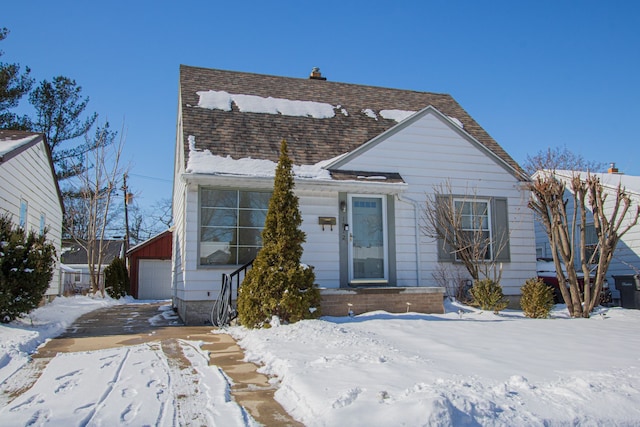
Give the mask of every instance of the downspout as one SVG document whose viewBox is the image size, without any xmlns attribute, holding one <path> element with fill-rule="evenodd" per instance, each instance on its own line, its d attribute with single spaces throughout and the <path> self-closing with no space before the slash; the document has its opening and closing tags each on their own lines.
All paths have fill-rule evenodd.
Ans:
<svg viewBox="0 0 640 427">
<path fill-rule="evenodd" d="M 416 261 L 417 286 L 419 287 L 422 286 L 421 261 L 420 231 L 420 226 L 419 222 L 420 214 L 419 216 L 421 203 L 410 198 L 405 197 L 397 193 L 396 195 L 399 201 L 412 205 L 414 206 L 415 230 Z"/>
</svg>

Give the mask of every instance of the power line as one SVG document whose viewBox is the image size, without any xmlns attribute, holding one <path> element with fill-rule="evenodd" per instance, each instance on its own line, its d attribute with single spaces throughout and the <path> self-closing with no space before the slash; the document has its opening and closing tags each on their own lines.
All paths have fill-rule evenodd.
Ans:
<svg viewBox="0 0 640 427">
<path fill-rule="evenodd" d="M 143 175 L 130 173 L 129 176 L 141 178 L 151 180 L 167 182 L 173 182 L 172 180 L 161 178 Z"/>
</svg>

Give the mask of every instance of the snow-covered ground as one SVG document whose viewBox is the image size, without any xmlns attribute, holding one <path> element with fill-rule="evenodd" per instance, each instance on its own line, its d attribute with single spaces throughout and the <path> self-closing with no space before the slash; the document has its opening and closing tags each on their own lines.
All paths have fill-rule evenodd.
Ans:
<svg viewBox="0 0 640 427">
<path fill-rule="evenodd" d="M 379 426 L 403 425 L 410 426 L 488 425 L 511 426 L 562 425 L 640 425 L 640 312 L 616 308 L 588 319 L 567 319 L 567 309 L 558 307 L 551 319 L 527 319 L 518 311 L 505 311 L 500 315 L 465 308 L 466 313 L 458 314 L 459 307 L 449 304 L 445 315 L 371 313 L 351 318 L 326 318 L 322 321 L 308 321 L 266 330 L 229 329 L 246 351 L 248 359 L 265 366 L 262 371 L 279 379 L 280 383 L 276 397 L 291 414 L 309 426 L 339 426 L 356 425 Z"/>
<path fill-rule="evenodd" d="M 549 320 L 525 319 L 520 312 L 506 310 L 499 315 L 470 309 L 448 304 L 446 315 L 369 313 L 351 318 L 326 318 L 260 330 L 232 327 L 225 330 L 239 340 L 248 359 L 264 366 L 260 370 L 274 377 L 277 399 L 293 417 L 310 426 L 486 426 L 552 426 L 557 425 L 640 426 L 640 311 L 614 308 L 588 319 L 568 319 L 566 309 L 559 305 Z M 91 352 L 59 355 L 51 361 L 33 387 L 11 402 L 0 402 L 0 425 L 114 425 L 177 425 L 186 423 L 176 408 L 182 395 L 195 394 L 192 419 L 210 425 L 252 425 L 252 419 L 229 399 L 225 376 L 214 367 L 206 366 L 206 357 L 195 342 L 180 341 L 180 345 L 194 367 L 191 378 L 184 378 L 186 371 L 177 371 L 154 344 Z M 0 326 L 3 356 L 0 360 L 0 385 L 4 382 L 50 332 L 68 321 L 42 315 L 48 306 L 33 313 L 34 327 L 26 323 Z M 84 303 L 85 299 L 71 299 L 67 304 Z M 186 387 L 195 383 L 201 384 L 197 391 Z M 73 309 L 55 311 L 60 316 Z"/>
<path fill-rule="evenodd" d="M 200 343 L 179 339 L 175 349 L 162 348 L 158 342 L 104 350 L 59 354 L 47 363 L 39 377 L 42 359 L 30 359 L 29 355 L 48 339 L 60 334 L 80 315 L 95 309 L 115 304 L 136 303 L 132 301 L 82 297 L 67 298 L 57 298 L 50 304 L 34 311 L 29 318 L 0 327 L 0 426 L 114 426 L 118 425 L 151 426 L 205 425 L 210 426 L 249 426 L 256 425 L 246 411 L 230 399 L 229 384 L 225 375 L 218 369 L 208 366 L 208 355 L 200 349 Z M 21 383 L 34 383 L 33 386 L 16 398 L 7 394 L 7 390 L 20 390 Z M 183 354 L 190 363 L 190 367 L 179 357 L 168 357 L 166 353 Z"/>
</svg>

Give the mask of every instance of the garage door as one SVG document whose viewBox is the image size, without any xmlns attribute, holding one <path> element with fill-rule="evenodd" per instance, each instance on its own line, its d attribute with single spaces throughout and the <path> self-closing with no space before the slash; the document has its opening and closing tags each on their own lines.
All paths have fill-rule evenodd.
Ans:
<svg viewBox="0 0 640 427">
<path fill-rule="evenodd" d="M 139 260 L 138 299 L 168 299 L 172 297 L 171 292 L 171 260 Z"/>
</svg>

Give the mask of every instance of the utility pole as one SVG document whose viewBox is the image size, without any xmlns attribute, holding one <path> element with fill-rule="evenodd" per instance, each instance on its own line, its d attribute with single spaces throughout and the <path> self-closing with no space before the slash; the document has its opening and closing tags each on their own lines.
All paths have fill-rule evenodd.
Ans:
<svg viewBox="0 0 640 427">
<path fill-rule="evenodd" d="M 128 191 L 127 182 L 127 173 L 125 172 L 123 176 L 123 184 L 122 188 L 124 195 L 124 203 L 125 225 L 125 255 L 129 248 L 130 235 L 129 232 L 128 209 L 128 204 L 130 201 L 131 196 Z"/>
</svg>

